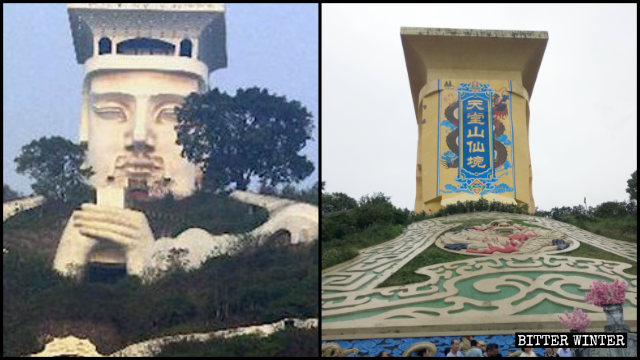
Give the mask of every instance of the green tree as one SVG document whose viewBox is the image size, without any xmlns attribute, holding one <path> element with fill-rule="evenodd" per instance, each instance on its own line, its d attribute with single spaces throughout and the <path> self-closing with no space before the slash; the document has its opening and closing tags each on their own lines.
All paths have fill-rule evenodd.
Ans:
<svg viewBox="0 0 640 360">
<path fill-rule="evenodd" d="M 5 202 L 16 199 L 21 197 L 21 194 L 20 194 L 12 189 L 11 189 L 9 185 L 5 184 L 3 184 L 3 202 Z"/>
<path fill-rule="evenodd" d="M 297 101 L 288 101 L 285 97 L 269 94 L 267 90 L 254 87 L 247 89 L 238 89 L 234 97 L 215 89 L 203 94 L 192 93 L 185 100 L 182 106 L 176 108 L 178 123 L 176 127 L 178 143 L 183 146 L 183 156 L 202 167 L 204 172 L 203 185 L 206 188 L 220 191 L 235 183 L 235 188 L 245 190 L 254 176 L 265 185 L 274 185 L 302 180 L 313 172 L 314 166 L 304 155 L 298 155 L 310 138 L 313 125 L 311 114 Z"/>
<path fill-rule="evenodd" d="M 18 173 L 27 175 L 36 181 L 31 186 L 35 193 L 45 196 L 48 200 L 77 201 L 85 201 L 90 198 L 91 188 L 84 180 L 93 174 L 92 168 L 83 168 L 85 153 L 84 149 L 68 140 L 58 136 L 49 138 L 43 137 L 22 147 L 21 152 L 15 160 Z"/>
<path fill-rule="evenodd" d="M 626 215 L 626 208 L 624 203 L 620 203 L 613 201 L 605 202 L 599 205 L 595 208 L 594 215 L 601 218 L 614 217 L 618 217 Z"/>
<path fill-rule="evenodd" d="M 358 208 L 355 211 L 356 223 L 359 229 L 363 229 L 370 225 L 383 223 L 390 224 L 404 224 L 407 222 L 409 213 L 395 207 L 390 201 L 390 197 L 387 196 L 380 192 L 370 195 L 366 195 L 361 197 Z"/>
<path fill-rule="evenodd" d="M 327 214 L 333 212 L 351 209 L 359 206 L 356 200 L 343 193 L 336 193 L 322 194 L 322 213 Z"/>
<path fill-rule="evenodd" d="M 628 186 L 626 190 L 627 194 L 628 192 L 631 200 L 636 200 L 637 202 L 637 170 L 631 174 L 631 178 L 627 181 Z"/>
</svg>

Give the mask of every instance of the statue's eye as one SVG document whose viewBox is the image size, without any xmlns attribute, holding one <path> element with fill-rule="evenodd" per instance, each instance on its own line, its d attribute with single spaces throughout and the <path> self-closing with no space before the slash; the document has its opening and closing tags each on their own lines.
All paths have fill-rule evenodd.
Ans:
<svg viewBox="0 0 640 360">
<path fill-rule="evenodd" d="M 158 115 L 158 119 L 162 121 L 172 122 L 176 122 L 177 120 L 176 113 L 173 107 L 169 107 L 171 108 L 165 108 L 160 111 Z"/>
<path fill-rule="evenodd" d="M 122 108 L 110 106 L 104 107 L 100 107 L 94 106 L 93 108 L 94 112 L 102 118 L 106 120 L 122 120 L 122 121 L 126 120 L 126 116 Z"/>
</svg>

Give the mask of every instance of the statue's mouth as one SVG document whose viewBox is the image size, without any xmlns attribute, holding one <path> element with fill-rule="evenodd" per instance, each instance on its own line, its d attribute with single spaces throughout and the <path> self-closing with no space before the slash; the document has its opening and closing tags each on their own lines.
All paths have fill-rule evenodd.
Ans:
<svg viewBox="0 0 640 360">
<path fill-rule="evenodd" d="M 139 155 L 126 154 L 117 156 L 111 173 L 107 178 L 108 181 L 115 181 L 125 187 L 130 194 L 137 198 L 142 198 L 159 196 L 167 190 L 171 182 L 171 177 L 166 171 L 163 158 L 159 156 Z"/>
<path fill-rule="evenodd" d="M 145 180 L 152 181 L 164 178 L 164 162 L 162 157 L 156 156 L 119 156 L 116 158 L 114 172 L 116 176 L 123 176 L 129 179 Z"/>
</svg>

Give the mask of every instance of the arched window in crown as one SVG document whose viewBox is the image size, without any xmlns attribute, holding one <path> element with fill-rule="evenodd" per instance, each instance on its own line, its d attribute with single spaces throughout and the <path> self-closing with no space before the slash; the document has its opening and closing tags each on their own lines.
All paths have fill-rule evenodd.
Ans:
<svg viewBox="0 0 640 360">
<path fill-rule="evenodd" d="M 160 40 L 148 38 L 136 38 L 132 39 L 126 40 L 117 44 L 116 50 L 118 54 L 131 55 L 173 55 L 175 51 L 175 47 L 173 44 Z"/>
<path fill-rule="evenodd" d="M 112 47 L 112 43 L 110 39 L 106 37 L 104 37 L 99 40 L 98 45 L 99 55 L 108 54 L 112 53 L 111 52 Z"/>
<path fill-rule="evenodd" d="M 187 39 L 185 39 L 180 42 L 180 49 L 179 56 L 191 57 L 192 55 L 192 44 L 191 40 Z"/>
</svg>

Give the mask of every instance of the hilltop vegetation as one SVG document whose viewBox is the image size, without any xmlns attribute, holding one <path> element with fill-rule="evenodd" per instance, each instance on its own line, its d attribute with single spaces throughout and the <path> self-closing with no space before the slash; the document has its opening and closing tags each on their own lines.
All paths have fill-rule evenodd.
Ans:
<svg viewBox="0 0 640 360">
<path fill-rule="evenodd" d="M 136 277 L 127 277 L 113 284 L 99 283 L 76 283 L 63 278 L 51 270 L 51 264 L 41 256 L 11 250 L 3 259 L 3 356 L 17 356 L 33 353 L 42 348 L 42 335 L 64 336 L 72 329 L 75 336 L 83 335 L 95 342 L 100 353 L 111 353 L 133 343 L 152 338 L 180 333 L 207 332 L 234 327 L 276 322 L 284 317 L 301 318 L 318 317 L 318 247 L 316 243 L 292 247 L 273 243 L 258 247 L 250 246 L 234 257 L 225 256 L 207 261 L 201 269 L 187 273 L 176 269 L 156 283 L 143 286 Z"/>
<path fill-rule="evenodd" d="M 323 247 L 322 258 L 322 270 L 354 258 L 358 255 L 358 250 L 391 240 L 401 234 L 408 224 L 426 219 L 456 214 L 489 211 L 523 214 L 528 214 L 528 209 L 526 205 L 517 206 L 484 199 L 473 201 L 460 202 L 446 206 L 433 215 L 416 214 L 406 209 L 397 208 L 390 202 L 388 197 L 381 193 L 362 197 L 359 202 L 343 193 L 322 194 L 322 227 L 321 238 Z M 606 202 L 586 210 L 582 206 L 554 208 L 549 211 L 537 211 L 535 216 L 543 216 L 566 222 L 591 232 L 610 238 L 636 242 L 637 238 L 637 213 L 635 201 L 629 202 Z M 438 253 L 434 255 L 440 256 L 445 254 Z"/>
<path fill-rule="evenodd" d="M 3 202 L 7 202 L 21 197 L 23 196 L 18 192 L 10 188 L 10 186 L 6 184 L 3 184 Z"/>
<path fill-rule="evenodd" d="M 294 357 L 309 356 L 309 354 L 318 354 L 318 330 L 287 329 L 273 334 L 267 337 L 261 337 L 254 335 L 247 335 L 226 339 L 217 339 L 205 342 L 184 342 L 171 344 L 165 347 L 158 357 L 182 357 L 186 358 L 197 357 L 224 357 L 228 356 L 239 357 Z"/>
<path fill-rule="evenodd" d="M 557 207 L 553 208 L 549 211 L 540 211 L 536 212 L 536 216 L 544 216 L 568 223 L 593 233 L 614 239 L 633 242 L 637 242 L 637 206 L 635 201 L 626 202 L 619 202 L 612 201 L 605 202 L 595 207 L 589 207 L 587 210 L 584 206 L 564 207 Z"/>
<path fill-rule="evenodd" d="M 145 213 L 156 239 L 162 236 L 175 236 L 188 228 L 195 227 L 203 228 L 213 234 L 246 232 L 258 226 L 267 220 L 268 216 L 266 210 L 243 203 L 227 196 L 199 192 L 190 197 L 179 200 L 168 197 L 163 199 L 151 201 L 139 201 L 131 204 L 132 208 L 140 210 Z M 48 261 L 52 262 L 59 241 L 63 230 L 71 214 L 81 204 L 53 200 L 47 202 L 41 206 L 18 214 L 3 223 L 3 245 L 13 250 L 20 250 L 41 255 Z"/>
<path fill-rule="evenodd" d="M 130 208 L 142 211 L 147 217 L 150 227 L 157 238 L 163 236 L 173 237 L 190 228 L 197 227 L 204 229 L 213 234 L 232 233 L 240 233 L 250 231 L 266 221 L 268 217 L 267 211 L 261 208 L 246 204 L 227 196 L 208 193 L 199 192 L 191 196 L 183 199 L 177 200 L 170 196 L 155 201 L 132 201 Z"/>
<path fill-rule="evenodd" d="M 50 201 L 42 206 L 20 213 L 3 224 L 3 243 L 10 251 L 3 259 L 3 356 L 20 356 L 41 350 L 45 335 L 62 336 L 72 333 L 77 336 L 83 335 L 96 343 L 101 353 L 111 353 L 133 343 L 161 336 L 197 332 L 207 332 L 234 327 L 271 323 L 286 317 L 297 318 L 318 317 L 318 243 L 290 246 L 277 241 L 261 246 L 254 245 L 256 239 L 244 238 L 248 246 L 234 257 L 224 256 L 208 260 L 198 271 L 186 272 L 174 267 L 168 275 L 153 284 L 144 285 L 135 277 L 125 277 L 113 283 L 77 283 L 61 277 L 50 268 L 60 236 L 69 217 L 78 204 Z M 213 233 L 241 233 L 251 230 L 268 219 L 266 211 L 221 195 L 200 193 L 180 201 L 169 198 L 130 204 L 145 213 L 156 237 L 173 235 L 188 227 L 201 227 Z M 317 345 L 304 340 L 306 335 L 302 335 L 299 355 L 317 353 Z M 314 345 L 303 351 L 301 346 Z M 281 340 L 269 341 L 280 344 Z"/>
<path fill-rule="evenodd" d="M 322 217 L 323 215 L 321 238 L 323 247 L 322 258 L 322 268 L 325 269 L 349 260 L 357 256 L 358 250 L 385 242 L 394 238 L 401 234 L 408 224 L 426 219 L 460 213 L 483 211 L 496 211 L 516 213 L 527 213 L 527 207 L 500 203 L 495 201 L 491 202 L 485 200 L 460 202 L 447 206 L 430 216 L 423 213 L 417 214 L 407 209 L 396 208 L 382 192 L 368 196 L 364 196 L 358 201 L 343 193 L 322 194 Z"/>
<path fill-rule="evenodd" d="M 469 255 L 450 252 L 444 250 L 436 246 L 430 246 L 397 271 L 383 282 L 378 285 L 377 288 L 400 285 L 404 285 L 421 282 L 429 280 L 430 276 L 416 274 L 416 270 L 426 266 L 443 263 L 456 261 L 470 259 Z M 600 249 L 585 243 L 581 243 L 579 248 L 569 252 L 563 253 L 563 255 L 609 260 L 633 264 L 630 268 L 625 270 L 626 273 L 636 275 L 637 270 L 637 266 L 635 262 L 631 262 L 625 258 Z M 460 223 L 442 233 L 445 233 L 458 231 L 462 229 L 487 223 L 486 219 L 471 218 L 466 220 L 446 222 L 447 223 Z M 517 219 L 511 219 L 514 223 L 529 227 L 546 228 Z"/>
<path fill-rule="evenodd" d="M 323 248 L 322 259 L 322 268 L 324 269 L 343 262 L 355 257 L 360 249 L 376 245 L 392 239 L 401 234 L 406 225 L 424 216 L 416 216 L 407 210 L 397 209 L 390 203 L 389 198 L 381 193 L 370 196 L 364 196 L 358 202 L 344 194 L 322 194 L 322 210 L 321 239 Z"/>
</svg>

